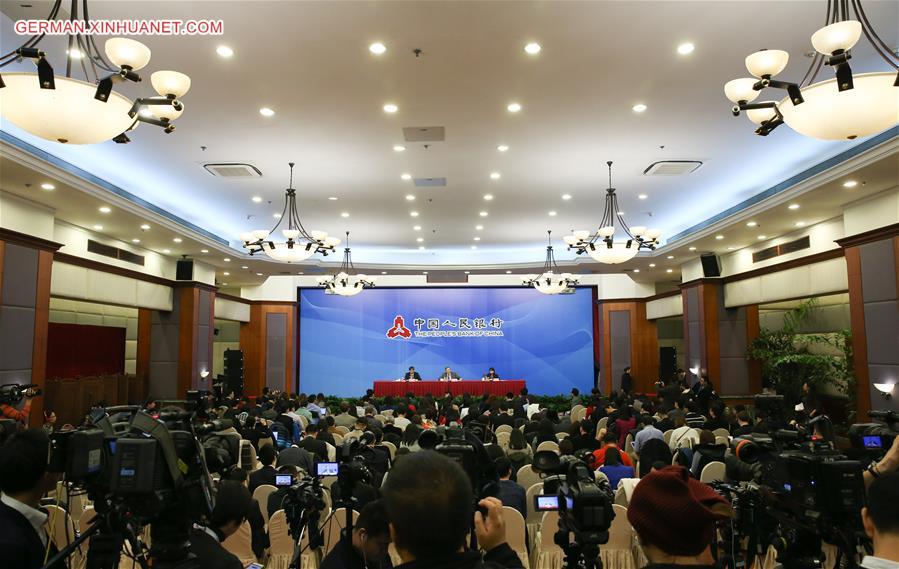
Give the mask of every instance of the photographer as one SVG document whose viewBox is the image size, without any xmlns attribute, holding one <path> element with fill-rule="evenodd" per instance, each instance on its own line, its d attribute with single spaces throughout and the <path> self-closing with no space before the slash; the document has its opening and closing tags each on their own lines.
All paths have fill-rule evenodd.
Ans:
<svg viewBox="0 0 899 569">
<path fill-rule="evenodd" d="M 32 429 L 14 434 L 0 449 L 0 489 L 2 493 L 0 500 L 0 557 L 5 567 L 20 569 L 39 569 L 56 551 L 50 543 L 44 527 L 49 514 L 39 508 L 41 497 L 56 486 L 56 477 L 47 472 L 49 449 L 49 438 L 42 430 Z M 65 567 L 60 562 L 57 567 Z"/>
<path fill-rule="evenodd" d="M 240 482 L 225 480 L 219 486 L 215 498 L 215 504 L 208 526 L 195 525 L 190 534 L 190 552 L 195 555 L 199 569 L 243 569 L 240 560 L 221 545 L 224 540 L 238 530 L 245 520 L 252 502 L 248 489 Z"/>
<path fill-rule="evenodd" d="M 5 403 L 0 403 L 0 414 L 2 418 L 9 419 L 20 422 L 23 426 L 27 426 L 30 414 L 31 400 L 40 393 L 30 388 L 24 391 L 24 403 L 20 411 L 16 406 Z"/>
<path fill-rule="evenodd" d="M 873 540 L 873 555 L 864 557 L 861 566 L 867 569 L 896 569 L 899 565 L 899 507 L 899 473 L 891 472 L 880 477 L 871 484 L 868 490 L 868 507 L 862 509 L 862 520 L 865 532 Z"/>
<path fill-rule="evenodd" d="M 711 551 L 711 544 L 715 537 L 716 522 L 733 517 L 733 511 L 728 501 L 709 486 L 692 478 L 683 467 L 669 466 L 646 475 L 635 488 L 628 507 L 627 516 L 638 536 L 641 547 L 650 563 L 645 569 L 658 569 L 681 565 L 696 569 L 716 567 Z"/>
<path fill-rule="evenodd" d="M 387 552 L 390 541 L 390 529 L 385 509 L 381 501 L 375 501 L 369 503 L 362 509 L 350 535 L 344 534 L 328 555 L 321 562 L 320 569 L 387 569 L 393 567 Z"/>
<path fill-rule="evenodd" d="M 522 568 L 521 560 L 506 542 L 501 502 L 495 498 L 485 498 L 477 504 L 488 511 L 486 517 L 474 510 L 475 499 L 468 476 L 458 463 L 447 457 L 431 451 L 421 451 L 404 457 L 392 470 L 383 489 L 384 502 L 390 521 L 391 536 L 403 562 L 400 569 L 414 569 L 432 567 L 467 569 L 472 568 Z M 470 531 L 473 518 L 479 548 L 487 552 L 482 556 L 478 550 L 465 550 L 465 543 Z"/>
</svg>

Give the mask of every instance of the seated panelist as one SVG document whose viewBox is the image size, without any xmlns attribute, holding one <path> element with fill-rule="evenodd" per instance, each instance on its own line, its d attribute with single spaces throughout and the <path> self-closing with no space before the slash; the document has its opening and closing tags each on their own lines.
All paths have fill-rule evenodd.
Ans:
<svg viewBox="0 0 899 569">
<path fill-rule="evenodd" d="M 493 367 L 491 367 L 486 374 L 482 377 L 482 381 L 497 381 L 501 379 Z"/>
<path fill-rule="evenodd" d="M 421 381 L 421 377 L 419 373 L 415 370 L 414 366 L 410 366 L 408 371 L 404 375 L 403 379 L 407 381 Z"/>
<path fill-rule="evenodd" d="M 454 373 L 448 365 L 444 371 L 443 375 L 440 376 L 439 381 L 459 381 L 460 377 L 455 371 Z"/>
</svg>

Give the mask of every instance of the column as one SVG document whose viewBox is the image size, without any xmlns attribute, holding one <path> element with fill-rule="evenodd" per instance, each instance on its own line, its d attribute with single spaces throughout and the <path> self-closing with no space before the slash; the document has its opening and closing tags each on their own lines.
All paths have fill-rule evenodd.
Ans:
<svg viewBox="0 0 899 569">
<path fill-rule="evenodd" d="M 659 356 L 656 322 L 646 319 L 646 307 L 644 301 L 599 301 L 597 316 L 600 339 L 600 365 L 602 377 L 602 388 L 606 394 L 620 388 L 621 375 L 626 367 L 630 366 L 634 382 L 633 391 L 638 392 L 650 392 L 654 390 L 653 385 L 658 378 Z"/>
<path fill-rule="evenodd" d="M 54 254 L 61 244 L 6 229 L 0 228 L 0 347 L 0 383 L 36 384 L 40 389 L 44 389 L 45 383 L 51 270 Z M 32 399 L 30 419 L 30 427 L 42 426 L 43 396 Z"/>
<path fill-rule="evenodd" d="M 260 394 L 263 387 L 292 392 L 298 390 L 295 379 L 296 359 L 296 337 L 298 332 L 296 324 L 297 306 L 295 302 L 279 302 L 257 301 L 252 304 L 250 310 L 250 321 L 240 324 L 240 347 L 244 354 L 244 393 L 253 396 Z"/>
<path fill-rule="evenodd" d="M 894 387 L 899 381 L 899 224 L 894 224 L 837 240 L 844 249 L 847 265 L 854 372 L 857 383 L 857 408 L 859 421 L 867 421 L 867 412 L 872 409 L 891 409 L 899 412 L 899 388 Z M 878 383 L 894 384 L 892 398 L 888 399 L 873 386 Z"/>
</svg>

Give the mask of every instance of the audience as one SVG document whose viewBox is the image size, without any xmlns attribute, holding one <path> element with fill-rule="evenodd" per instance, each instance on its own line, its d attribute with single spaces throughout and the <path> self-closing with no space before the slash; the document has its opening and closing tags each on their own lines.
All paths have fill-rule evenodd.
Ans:
<svg viewBox="0 0 899 569">
<path fill-rule="evenodd" d="M 893 471 L 880 476 L 873 481 L 868 488 L 868 506 L 862 509 L 861 515 L 865 533 L 873 542 L 873 555 L 865 556 L 860 565 L 867 569 L 878 569 L 895 568 L 899 562 L 899 506 L 899 472 Z M 895 440 L 899 443 L 899 436 Z"/>
<path fill-rule="evenodd" d="M 500 480 L 499 493 L 498 497 L 504 506 L 508 506 L 514 508 L 520 512 L 523 518 L 527 518 L 527 507 L 526 492 L 524 488 L 515 482 L 511 480 L 512 472 L 512 465 L 508 458 L 503 457 L 495 460 L 495 467 Z"/>
<path fill-rule="evenodd" d="M 365 505 L 360 512 L 351 534 L 343 533 L 340 539 L 328 555 L 323 558 L 319 569 L 376 569 L 392 567 L 387 555 L 388 547 L 391 541 L 389 524 L 385 508 L 381 501 L 374 501 Z"/>
<path fill-rule="evenodd" d="M 612 431 L 609 431 L 604 433 L 602 437 L 603 445 L 601 448 L 593 452 L 594 460 L 594 469 L 599 469 L 605 462 L 605 454 L 610 449 L 619 449 L 618 442 L 619 436 Z M 620 461 L 627 466 L 633 466 L 630 457 L 625 453 L 620 453 Z"/>
<path fill-rule="evenodd" d="M 262 466 L 261 468 L 252 472 L 249 476 L 248 490 L 251 494 L 255 491 L 257 487 L 264 484 L 275 485 L 275 480 L 276 472 L 274 464 L 277 457 L 277 453 L 274 447 L 270 445 L 265 445 L 259 451 L 257 457 Z"/>
<path fill-rule="evenodd" d="M 617 489 L 619 481 L 623 478 L 634 478 L 634 470 L 632 466 L 624 464 L 622 459 L 623 453 L 617 448 L 611 447 L 606 449 L 603 464 L 599 467 L 599 471 L 605 474 L 609 481 L 610 486 L 613 490 Z"/>
<path fill-rule="evenodd" d="M 669 415 L 674 423 L 674 427 L 669 439 L 669 446 L 672 452 L 676 451 L 680 448 L 685 447 L 690 447 L 699 440 L 696 430 L 686 424 L 684 414 L 679 411 L 672 411 Z"/>
<path fill-rule="evenodd" d="M 255 498 L 251 498 L 250 504 L 246 514 L 246 518 L 250 525 L 251 531 L 252 548 L 257 558 L 261 560 L 264 556 L 264 552 L 269 546 L 269 537 L 265 529 L 265 521 L 263 518 L 259 503 Z M 247 472 L 244 470 L 235 466 L 226 474 L 225 479 L 237 482 L 247 487 L 249 479 Z"/>
<path fill-rule="evenodd" d="M 649 439 L 657 439 L 664 440 L 663 432 L 654 426 L 652 418 L 650 415 L 643 415 L 640 420 L 642 427 L 639 432 L 635 435 L 633 444 L 634 446 L 634 452 L 639 455 L 642 447 Z"/>
</svg>

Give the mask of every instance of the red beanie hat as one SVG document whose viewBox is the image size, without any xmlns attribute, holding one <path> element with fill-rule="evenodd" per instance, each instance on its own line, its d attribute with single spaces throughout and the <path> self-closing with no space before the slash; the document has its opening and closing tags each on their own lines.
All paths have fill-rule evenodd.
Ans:
<svg viewBox="0 0 899 569">
<path fill-rule="evenodd" d="M 729 508 L 729 502 L 706 484 L 692 478 L 685 468 L 677 466 L 670 466 L 650 473 L 636 485 L 626 515 L 643 543 L 650 544 L 672 555 L 693 556 L 701 553 L 713 541 L 716 521 L 729 518 L 728 514 L 719 510 L 713 512 L 712 507 L 718 504 L 724 504 Z"/>
</svg>

